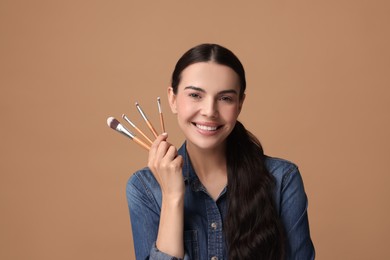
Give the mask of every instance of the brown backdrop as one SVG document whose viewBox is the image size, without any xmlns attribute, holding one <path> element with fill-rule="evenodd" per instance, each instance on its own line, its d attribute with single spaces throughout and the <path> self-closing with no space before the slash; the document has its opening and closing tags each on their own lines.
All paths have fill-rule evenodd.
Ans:
<svg viewBox="0 0 390 260">
<path fill-rule="evenodd" d="M 173 144 L 180 145 L 183 139 L 173 117 L 168 111 L 165 92 L 173 66 L 180 55 L 190 47 L 203 42 L 217 42 L 233 50 L 241 59 L 247 69 L 248 91 L 241 119 L 261 140 L 268 154 L 289 159 L 299 164 L 309 198 L 309 215 L 312 235 L 319 259 L 389 259 L 388 239 L 390 211 L 388 158 L 390 154 L 389 90 L 390 54 L 390 4 L 386 1 L 308 1 L 159 1 L 23 1 L 1 0 L 0 5 L 0 112 L 1 118 L 0 211 L 0 259 L 134 259 L 130 226 L 125 194 L 125 184 L 132 172 L 146 164 L 147 153 L 106 126 L 106 117 L 125 114 L 143 126 L 133 104 L 138 100 L 152 121 L 158 123 L 156 97 L 161 95 L 168 129 Z"/>
</svg>

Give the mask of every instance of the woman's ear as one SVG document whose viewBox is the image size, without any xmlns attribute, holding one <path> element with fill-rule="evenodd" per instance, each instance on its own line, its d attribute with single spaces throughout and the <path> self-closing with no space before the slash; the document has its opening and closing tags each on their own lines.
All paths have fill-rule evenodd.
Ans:
<svg viewBox="0 0 390 260">
<path fill-rule="evenodd" d="M 176 101 L 176 96 L 174 92 L 172 87 L 168 87 L 167 92 L 169 104 L 171 109 L 172 113 L 177 114 Z"/>
</svg>

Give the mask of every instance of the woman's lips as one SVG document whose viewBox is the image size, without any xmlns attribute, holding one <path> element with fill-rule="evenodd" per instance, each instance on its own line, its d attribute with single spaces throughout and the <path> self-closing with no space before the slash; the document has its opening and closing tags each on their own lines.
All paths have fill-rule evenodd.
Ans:
<svg viewBox="0 0 390 260">
<path fill-rule="evenodd" d="M 206 124 L 208 123 L 191 123 L 199 129 L 203 131 L 213 132 L 216 131 L 222 127 L 222 125 L 210 124 L 211 123 Z"/>
</svg>

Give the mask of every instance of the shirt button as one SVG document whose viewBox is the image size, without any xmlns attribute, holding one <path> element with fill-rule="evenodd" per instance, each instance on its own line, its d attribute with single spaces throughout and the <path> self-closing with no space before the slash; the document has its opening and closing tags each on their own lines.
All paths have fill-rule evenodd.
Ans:
<svg viewBox="0 0 390 260">
<path fill-rule="evenodd" d="M 212 224 L 211 222 L 211 228 L 215 230 L 217 227 L 217 223 L 213 222 Z M 212 257 L 212 260 L 216 260 L 218 259 L 213 259 Z"/>
<path fill-rule="evenodd" d="M 218 257 L 217 256 L 213 256 L 212 258 L 211 256 L 211 260 L 218 260 Z"/>
</svg>

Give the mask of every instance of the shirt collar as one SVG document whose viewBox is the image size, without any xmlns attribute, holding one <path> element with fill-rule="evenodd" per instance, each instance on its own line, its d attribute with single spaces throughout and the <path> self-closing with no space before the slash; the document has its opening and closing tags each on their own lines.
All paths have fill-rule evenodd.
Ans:
<svg viewBox="0 0 390 260">
<path fill-rule="evenodd" d="M 182 171 L 184 180 L 186 184 L 190 185 L 193 190 L 193 191 L 197 191 L 202 190 L 204 189 L 202 184 L 201 184 L 199 179 L 196 174 L 186 149 L 186 142 L 184 142 L 182 146 L 179 149 L 177 153 L 183 157 L 183 169 Z"/>
</svg>

